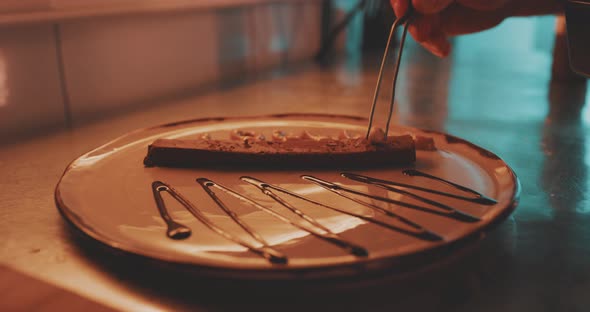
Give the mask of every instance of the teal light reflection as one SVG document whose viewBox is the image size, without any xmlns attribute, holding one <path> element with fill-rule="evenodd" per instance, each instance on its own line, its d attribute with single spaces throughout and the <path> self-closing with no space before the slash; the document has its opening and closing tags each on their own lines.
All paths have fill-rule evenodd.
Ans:
<svg viewBox="0 0 590 312">
<path fill-rule="evenodd" d="M 535 17 L 533 18 L 510 18 L 494 29 L 475 34 L 455 37 L 452 55 L 453 60 L 448 97 L 450 122 L 447 131 L 475 142 L 481 142 L 484 138 L 478 133 L 487 133 L 487 127 L 503 131 L 495 136 L 493 142 L 485 141 L 484 145 L 497 153 L 514 166 L 523 181 L 543 181 L 541 170 L 528 170 L 524 169 L 519 172 L 518 168 L 541 168 L 546 164 L 548 156 L 538 152 L 543 138 L 544 123 L 549 109 L 547 89 L 539 88 L 539 85 L 548 85 L 551 78 L 552 50 L 554 43 L 555 17 Z M 515 212 L 516 220 L 539 221 L 554 219 L 555 211 L 550 205 L 523 204 Z M 529 183 L 523 185 L 523 194 L 528 194 L 527 203 L 546 202 L 545 198 L 533 198 L 529 196 L 552 196 L 545 193 L 541 184 Z M 515 132 L 513 128 L 530 124 L 530 129 L 539 129 L 539 131 Z M 519 154 L 513 153 L 512 148 L 532 152 Z M 498 129 L 498 124 L 507 124 L 506 130 Z"/>
</svg>

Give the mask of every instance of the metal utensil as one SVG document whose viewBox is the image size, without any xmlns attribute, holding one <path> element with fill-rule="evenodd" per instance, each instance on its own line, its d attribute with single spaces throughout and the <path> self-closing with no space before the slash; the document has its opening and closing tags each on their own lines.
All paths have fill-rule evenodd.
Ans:
<svg viewBox="0 0 590 312">
<path fill-rule="evenodd" d="M 408 26 L 413 13 L 413 7 L 410 5 L 405 15 L 396 19 L 392 25 L 386 46 L 382 59 L 375 89 L 366 136 L 368 140 L 372 128 L 376 105 L 381 86 L 385 64 L 387 58 L 394 33 L 399 26 L 403 26 L 403 31 L 396 61 L 394 69 L 394 73 L 392 85 L 392 94 L 384 137 L 387 138 L 394 106 L 395 94 L 396 87 L 399 70 L 407 33 Z"/>
</svg>

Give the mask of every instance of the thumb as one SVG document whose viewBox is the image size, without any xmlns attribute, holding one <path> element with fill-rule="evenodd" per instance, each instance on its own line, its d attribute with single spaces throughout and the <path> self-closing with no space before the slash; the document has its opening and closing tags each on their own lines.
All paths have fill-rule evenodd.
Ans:
<svg viewBox="0 0 590 312">
<path fill-rule="evenodd" d="M 432 14 L 437 13 L 443 10 L 451 4 L 455 0 L 413 0 L 412 2 L 417 12 L 424 14 Z"/>
</svg>

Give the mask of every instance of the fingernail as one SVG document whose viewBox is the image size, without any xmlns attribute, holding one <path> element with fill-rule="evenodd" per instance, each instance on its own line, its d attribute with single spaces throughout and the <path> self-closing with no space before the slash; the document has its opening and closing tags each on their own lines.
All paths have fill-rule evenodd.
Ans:
<svg viewBox="0 0 590 312">
<path fill-rule="evenodd" d="M 441 57 L 445 57 L 449 55 L 450 54 L 451 46 L 451 45 L 447 38 L 444 37 L 440 39 L 440 40 L 436 46 L 439 51 L 441 55 Z"/>
<path fill-rule="evenodd" d="M 450 53 L 451 47 L 450 43 L 445 35 L 441 33 L 438 33 L 431 37 L 430 43 L 429 46 L 430 50 L 436 55 L 442 58 L 446 57 Z"/>
<path fill-rule="evenodd" d="M 436 56 L 441 58 L 445 57 L 444 51 L 435 43 L 428 41 L 421 44 L 424 46 L 425 50 L 426 49 L 431 53 Z"/>
<path fill-rule="evenodd" d="M 442 58 L 445 56 L 442 51 L 438 48 L 435 47 L 430 49 L 431 53 L 432 53 L 436 56 Z"/>
<path fill-rule="evenodd" d="M 432 53 L 441 58 L 445 58 L 449 54 L 450 50 L 450 46 L 442 46 L 436 45 L 432 47 Z"/>
</svg>

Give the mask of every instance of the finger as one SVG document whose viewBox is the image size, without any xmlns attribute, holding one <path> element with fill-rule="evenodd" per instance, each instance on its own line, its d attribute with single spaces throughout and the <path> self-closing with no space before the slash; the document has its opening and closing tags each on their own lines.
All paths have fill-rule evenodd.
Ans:
<svg viewBox="0 0 590 312">
<path fill-rule="evenodd" d="M 411 19 L 411 22 L 408 27 L 408 30 L 412 36 L 418 42 L 425 48 L 435 55 L 441 57 L 446 57 L 450 52 L 451 46 L 443 32 L 437 30 L 437 25 L 440 21 L 437 15 L 418 15 Z M 396 16 L 403 16 L 407 10 L 407 6 L 408 2 L 405 0 L 394 1 L 394 9 L 396 13 Z"/>
<path fill-rule="evenodd" d="M 408 30 L 414 39 L 433 54 L 440 57 L 446 57 L 450 53 L 451 47 L 446 35 L 443 31 L 443 27 L 441 25 L 442 20 L 439 17 L 439 15 L 420 15 L 413 18 L 409 27 Z"/>
<path fill-rule="evenodd" d="M 506 9 L 510 11 L 507 13 L 513 16 L 527 16 L 532 15 L 553 14 L 563 12 L 564 8 L 564 1 L 555 0 L 551 1 L 527 0 L 521 0 L 517 2 L 509 2 Z"/>
<path fill-rule="evenodd" d="M 441 13 L 440 18 L 440 30 L 448 36 L 460 35 L 482 31 L 496 26 L 502 22 L 507 16 L 505 10 L 487 11 L 481 11 L 469 8 L 459 5 L 453 5 Z"/>
<path fill-rule="evenodd" d="M 437 13 L 443 10 L 455 1 L 453 0 L 413 0 L 412 3 L 414 7 L 419 13 L 426 14 L 432 14 Z"/>
<path fill-rule="evenodd" d="M 451 48 L 450 42 L 448 40 L 447 36 L 441 32 L 436 33 L 438 34 L 433 34 L 429 39 L 420 44 L 428 50 L 433 54 L 437 56 L 442 58 L 446 57 L 450 54 Z"/>
<path fill-rule="evenodd" d="M 408 9 L 410 0 L 391 0 L 391 3 L 394 10 L 395 14 L 396 17 L 400 17 L 405 15 Z"/>
<path fill-rule="evenodd" d="M 408 27 L 408 30 L 412 36 L 417 42 L 422 43 L 428 41 L 432 36 L 434 30 L 439 21 L 438 15 L 419 15 L 412 18 Z"/>
<path fill-rule="evenodd" d="M 486 11 L 496 10 L 503 7 L 507 4 L 508 0 L 457 0 L 457 2 L 463 5 L 463 6 L 477 10 L 481 10 Z"/>
</svg>

